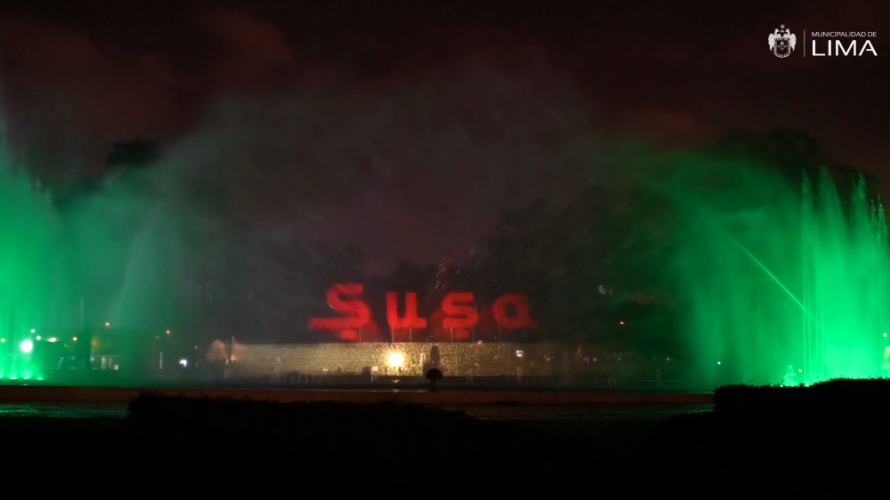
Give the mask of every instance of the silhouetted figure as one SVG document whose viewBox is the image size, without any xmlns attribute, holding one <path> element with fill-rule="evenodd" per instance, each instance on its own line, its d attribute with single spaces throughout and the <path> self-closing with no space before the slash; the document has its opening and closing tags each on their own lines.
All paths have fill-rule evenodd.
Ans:
<svg viewBox="0 0 890 500">
<path fill-rule="evenodd" d="M 430 352 L 428 360 L 424 364 L 423 369 L 424 373 L 425 373 L 432 369 L 440 369 L 440 355 L 438 346 L 432 346 Z"/>
<path fill-rule="evenodd" d="M 442 379 L 443 375 L 439 369 L 434 368 L 427 371 L 425 376 L 430 382 L 430 391 L 435 392 L 436 385 L 436 381 Z"/>
</svg>

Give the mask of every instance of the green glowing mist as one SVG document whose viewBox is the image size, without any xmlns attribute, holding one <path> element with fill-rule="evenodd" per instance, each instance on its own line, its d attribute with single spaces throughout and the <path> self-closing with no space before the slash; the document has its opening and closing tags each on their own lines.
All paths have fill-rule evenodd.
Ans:
<svg viewBox="0 0 890 500">
<path fill-rule="evenodd" d="M 24 174 L 10 166 L 0 143 L 0 379 L 19 380 L 41 379 L 44 375 L 35 358 L 47 341 L 39 339 L 65 329 L 65 304 L 71 303 L 63 262 L 65 249 L 62 243 L 62 229 L 50 203 Z"/>
<path fill-rule="evenodd" d="M 171 359 L 174 346 L 166 331 L 180 333 L 180 302 L 184 293 L 181 281 L 182 232 L 177 207 L 164 206 L 153 193 L 153 177 L 136 173 L 104 183 L 101 193 L 92 193 L 75 206 L 60 210 L 20 166 L 10 164 L 4 144 L 0 143 L 0 380 L 40 380 L 52 378 L 55 382 L 77 385 L 98 383 L 89 377 L 110 376 L 91 363 L 91 355 L 114 355 L 119 361 L 121 374 L 135 385 L 147 379 L 155 355 L 165 349 Z"/>
<path fill-rule="evenodd" d="M 824 171 L 818 179 L 805 179 L 800 187 L 767 170 L 750 165 L 684 158 L 684 172 L 698 173 L 671 186 L 680 221 L 674 251 L 678 293 L 685 298 L 686 322 L 684 326 L 697 377 L 705 383 L 807 384 L 834 378 L 880 377 L 887 373 L 886 355 L 890 317 L 887 306 L 890 289 L 890 248 L 882 205 L 868 200 L 863 180 L 842 198 L 831 176 Z"/>
</svg>

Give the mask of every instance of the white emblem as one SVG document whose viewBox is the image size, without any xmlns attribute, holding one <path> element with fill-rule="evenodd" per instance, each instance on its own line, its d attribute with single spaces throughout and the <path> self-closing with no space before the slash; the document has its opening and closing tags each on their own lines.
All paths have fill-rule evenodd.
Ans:
<svg viewBox="0 0 890 500">
<path fill-rule="evenodd" d="M 784 58 L 789 56 L 796 46 L 796 36 L 790 32 L 790 30 L 781 25 L 780 29 L 776 29 L 774 33 L 769 35 L 769 46 L 772 51 L 777 57 Z"/>
</svg>

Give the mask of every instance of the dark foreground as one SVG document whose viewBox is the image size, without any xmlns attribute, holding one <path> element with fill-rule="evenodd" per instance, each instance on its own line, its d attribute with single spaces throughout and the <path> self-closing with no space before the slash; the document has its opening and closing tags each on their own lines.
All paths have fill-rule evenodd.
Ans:
<svg viewBox="0 0 890 500">
<path fill-rule="evenodd" d="M 70 472 L 125 480 L 138 492 L 141 484 L 167 484 L 183 494 L 226 490 L 229 494 L 319 496 L 340 495 L 403 498 L 507 496 L 592 494 L 616 487 L 633 496 L 643 493 L 690 494 L 713 485 L 727 492 L 779 484 L 801 491 L 817 491 L 822 482 L 811 480 L 819 469 L 839 472 L 854 464 L 861 473 L 868 465 L 885 463 L 884 452 L 890 442 L 885 431 L 887 418 L 873 403 L 862 413 L 851 407 L 816 414 L 770 413 L 765 409 L 741 414 L 718 402 L 716 411 L 702 411 L 701 407 L 644 406 L 530 407 L 512 404 L 444 409 L 396 403 L 362 404 L 336 403 L 273 403 L 144 396 L 130 403 L 127 413 L 120 407 L 108 407 L 86 418 L 0 417 L 2 447 L 18 459 L 7 466 L 7 473 L 48 460 Z M 27 404 L 10 407 L 28 410 Z"/>
</svg>

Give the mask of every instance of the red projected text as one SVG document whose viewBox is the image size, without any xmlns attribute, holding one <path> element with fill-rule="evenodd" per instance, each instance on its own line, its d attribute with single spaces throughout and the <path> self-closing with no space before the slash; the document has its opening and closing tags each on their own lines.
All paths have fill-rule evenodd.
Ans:
<svg viewBox="0 0 890 500">
<path fill-rule="evenodd" d="M 356 339 L 356 330 L 368 325 L 371 320 L 370 308 L 360 297 L 364 287 L 360 284 L 343 284 L 334 286 L 327 292 L 327 303 L 335 311 L 342 314 L 338 318 L 312 318 L 309 322 L 309 328 L 315 330 L 332 330 L 341 331 L 340 336 L 345 339 Z M 475 298 L 473 292 L 453 292 L 446 295 L 441 304 L 441 308 L 445 315 L 441 322 L 441 328 L 448 330 L 453 330 L 456 338 L 466 338 L 468 329 L 475 327 L 479 321 L 480 315 L 474 306 Z M 492 307 L 493 316 L 500 327 L 509 330 L 529 328 L 537 328 L 538 324 L 531 317 L 527 296 L 520 294 L 506 294 L 499 298 Z M 428 320 L 419 316 L 417 305 L 417 293 L 411 292 L 404 294 L 404 309 L 400 311 L 401 300 L 399 294 L 392 292 L 386 294 L 387 321 L 390 327 L 396 329 L 425 329 L 428 325 Z"/>
</svg>

